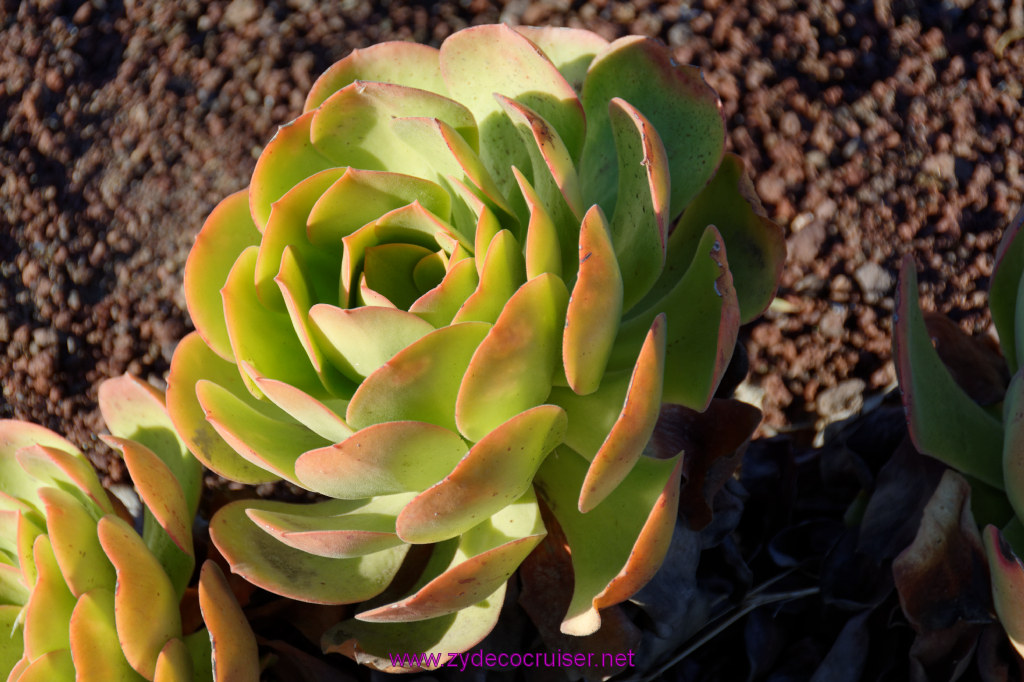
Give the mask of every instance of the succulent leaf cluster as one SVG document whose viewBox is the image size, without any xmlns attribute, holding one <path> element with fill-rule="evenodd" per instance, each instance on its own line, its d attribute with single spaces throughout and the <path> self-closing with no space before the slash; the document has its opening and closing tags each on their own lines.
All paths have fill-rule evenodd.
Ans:
<svg viewBox="0 0 1024 682">
<path fill-rule="evenodd" d="M 133 527 L 133 519 L 101 485 L 88 459 L 66 439 L 40 426 L 13 420 L 0 421 L 0 594 L 0 625 L 7 636 L 0 638 L 0 673 L 10 680 L 55 682 L 65 680 L 145 680 L 166 681 L 258 679 L 255 639 L 220 570 L 212 561 L 203 566 L 197 595 L 208 629 L 184 633 L 180 605 L 193 571 L 192 523 L 198 502 L 201 468 L 174 432 L 159 392 L 127 375 L 101 384 L 99 404 L 112 435 L 101 437 L 121 453 L 145 508 L 141 534 Z"/>
<path fill-rule="evenodd" d="M 998 615 L 1016 649 L 1024 656 L 1024 566 L 1018 558 L 1024 554 L 1024 365 L 1024 233 L 1024 209 L 1009 224 L 998 247 L 989 290 L 989 306 L 1009 384 L 984 361 L 960 362 L 967 368 L 954 375 L 944 363 L 952 355 L 964 355 L 941 329 L 950 323 L 944 318 L 926 317 L 918 304 L 916 267 L 911 256 L 903 259 L 894 337 L 894 355 L 911 437 L 917 449 L 959 470 L 971 484 L 975 515 L 985 526 L 983 537 L 991 574 L 993 600 Z M 991 388 L 965 391 L 972 384 Z"/>
<path fill-rule="evenodd" d="M 587 31 L 493 26 L 459 30 L 437 48 L 394 41 L 355 51 L 322 74 L 307 98 L 304 114 L 280 129 L 257 160 L 250 186 L 219 203 L 198 236 L 185 270 L 186 298 L 197 331 L 179 344 L 168 379 L 168 409 L 179 433 L 202 463 L 231 480 L 252 484 L 283 480 L 328 498 L 309 505 L 247 500 L 227 505 L 212 519 L 211 536 L 235 571 L 265 589 L 311 603 L 363 605 L 324 636 L 324 647 L 385 668 L 387 651 L 460 651 L 472 646 L 494 626 L 510 576 L 546 533 L 541 504 L 566 533 L 576 585 L 562 631 L 583 636 L 600 628 L 599 609 L 625 601 L 653 576 L 664 556 L 675 521 L 681 457 L 651 457 L 647 446 L 665 403 L 705 410 L 730 362 L 740 325 L 761 313 L 774 294 L 785 250 L 781 232 L 764 214 L 738 158 L 726 153 L 721 105 L 696 68 L 677 64 L 663 44 L 636 35 L 611 42 Z"/>
</svg>

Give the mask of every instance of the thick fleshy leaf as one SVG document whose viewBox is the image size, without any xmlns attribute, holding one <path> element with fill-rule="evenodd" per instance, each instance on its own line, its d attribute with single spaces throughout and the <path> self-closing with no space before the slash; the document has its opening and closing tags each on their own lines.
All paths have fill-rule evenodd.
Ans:
<svg viewBox="0 0 1024 682">
<path fill-rule="evenodd" d="M 0 565 L 0 610 L 4 606 L 15 605 L 20 609 L 29 599 L 31 592 L 30 588 L 24 584 L 22 571 L 20 567 L 4 563 Z M 0 673 L 4 669 L 0 668 Z"/>
<path fill-rule="evenodd" d="M 908 255 L 902 263 L 894 335 L 896 367 L 912 440 L 919 451 L 937 458 L 965 473 L 999 489 L 1003 489 L 1003 428 L 1000 422 L 973 401 L 959 388 L 943 365 L 933 345 L 918 304 L 916 268 L 912 257 Z"/>
<path fill-rule="evenodd" d="M 278 512 L 256 509 L 247 510 L 249 518 L 276 539 L 289 546 L 320 557 L 343 559 L 364 556 L 403 544 L 395 532 L 395 521 L 400 511 L 413 497 L 413 493 L 392 495 L 382 495 L 370 499 L 334 501 L 318 505 L 319 514 Z"/>
<path fill-rule="evenodd" d="M 478 524 L 460 536 L 458 549 L 452 562 L 446 570 L 407 598 L 358 614 L 357 619 L 370 622 L 391 622 L 424 620 L 454 613 L 486 599 L 504 584 L 520 564 L 545 535 L 544 526 L 533 490 L 528 488 L 526 493 L 517 501 L 498 512 L 488 520 Z"/>
<path fill-rule="evenodd" d="M 342 654 L 363 665 L 386 672 L 409 672 L 426 669 L 435 669 L 447 664 L 451 652 L 465 652 L 480 642 L 494 627 L 497 622 L 505 596 L 504 584 L 496 592 L 481 602 L 452 614 L 422 621 L 391 623 L 371 623 L 350 619 L 337 624 L 324 634 L 320 644 L 325 652 Z M 398 651 L 423 652 L 419 665 L 405 666 L 388 656 Z"/>
<path fill-rule="evenodd" d="M 0 632 L 9 633 L 6 637 L 0 638 L 0 674 L 13 668 L 23 656 L 23 644 L 20 621 L 21 607 L 10 605 L 0 605 Z"/>
<path fill-rule="evenodd" d="M 169 639 L 181 635 L 181 621 L 177 594 L 170 580 L 157 560 L 149 551 L 141 538 L 125 522 L 113 515 L 108 515 L 99 521 L 98 528 L 99 539 L 117 572 L 117 587 L 115 595 L 115 619 L 119 640 L 126 658 L 133 668 L 147 678 L 152 678 L 160 651 Z"/>
<path fill-rule="evenodd" d="M 317 79 L 307 97 L 304 108 L 306 112 L 315 109 L 331 95 L 357 80 L 393 83 L 427 90 L 443 95 L 447 92 L 440 71 L 438 49 L 412 42 L 392 41 L 354 50 L 341 60 L 335 63 Z"/>
<path fill-rule="evenodd" d="M 581 225 L 579 237 L 579 273 L 568 304 L 563 335 L 562 356 L 566 377 L 571 388 L 578 394 L 588 394 L 596 391 L 602 380 L 621 319 L 623 296 L 623 282 L 609 228 L 601 209 L 595 205 L 587 213 Z"/>
<path fill-rule="evenodd" d="M 593 460 L 609 432 L 620 416 L 631 378 L 631 369 L 606 373 L 598 390 L 586 395 L 579 395 L 567 387 L 557 386 L 553 387 L 548 402 L 561 406 L 568 414 L 568 426 L 564 441 L 566 445 L 588 460 Z"/>
<path fill-rule="evenodd" d="M 669 174 L 669 161 L 660 136 L 647 118 L 625 100 L 613 98 L 609 105 L 610 120 L 618 158 L 618 197 L 610 223 L 610 230 L 623 281 L 623 310 L 629 310 L 644 296 L 660 275 L 666 259 L 666 239 L 671 181 Z"/>
<path fill-rule="evenodd" d="M 214 682 L 231 682 L 235 680 L 254 680 L 259 677 L 260 669 L 256 639 L 236 599 L 226 578 L 214 561 L 208 559 L 202 566 L 199 582 L 199 604 L 213 646 Z"/>
<path fill-rule="evenodd" d="M 560 335 L 564 325 L 568 294 L 562 281 L 551 273 L 545 273 L 524 284 L 506 303 L 497 320 L 475 352 L 462 380 L 455 409 L 456 422 L 461 433 L 471 441 L 479 441 L 499 425 L 516 415 L 543 402 L 550 392 L 555 368 L 559 357 Z"/>
<path fill-rule="evenodd" d="M 469 452 L 448 476 L 409 502 L 397 518 L 397 533 L 405 542 L 419 543 L 438 542 L 455 536 L 482 522 L 526 493 L 540 464 L 551 450 L 562 441 L 566 427 L 565 411 L 555 405 L 540 405 L 519 414 L 492 430 L 471 448 Z"/>
<path fill-rule="evenodd" d="M 70 651 L 67 648 L 48 652 L 33 660 L 15 678 L 20 682 L 71 682 L 76 679 L 76 673 Z"/>
<path fill-rule="evenodd" d="M 520 136 L 521 142 L 528 152 L 531 164 L 522 175 L 524 179 L 528 178 L 546 212 L 550 215 L 561 243 L 571 244 L 576 241 L 578 225 L 585 211 L 580 192 L 578 176 L 570 154 L 552 126 L 538 114 L 522 104 L 496 93 L 495 97 Z M 561 253 L 564 271 L 570 276 L 574 271 L 573 253 Z M 520 189 L 523 185 L 518 167 L 512 166 L 513 174 Z M 528 196 L 524 193 L 524 198 L 532 220 L 533 207 Z M 529 222 L 521 218 L 520 223 Z"/>
<path fill-rule="evenodd" d="M 970 335 L 949 317 L 937 312 L 923 312 L 925 325 L 940 360 L 956 383 L 973 401 L 986 408 L 1002 403 L 1011 378 L 1004 358 L 991 337 Z"/>
<path fill-rule="evenodd" d="M 405 310 L 425 291 L 416 286 L 415 271 L 418 264 L 433 255 L 432 251 L 418 245 L 394 243 L 375 246 L 367 249 L 364 260 L 362 277 L 367 287 L 384 296 L 396 307 Z"/>
<path fill-rule="evenodd" d="M 298 422 L 328 441 L 337 442 L 351 435 L 353 431 L 344 421 L 340 415 L 344 414 L 348 401 L 341 399 L 330 399 L 321 401 L 284 382 L 263 377 L 255 376 L 255 381 L 258 387 L 268 399 Z"/>
<path fill-rule="evenodd" d="M 1024 224 L 1024 208 L 1022 208 L 1004 232 L 996 253 L 995 263 L 989 289 L 989 305 L 993 322 L 995 326 L 1003 353 L 1011 373 L 1015 373 L 1020 365 L 1020 347 L 1024 339 L 1024 330 L 1018 327 L 1024 323 L 1024 315 L 1018 314 L 1024 304 L 1019 292 L 1024 272 L 1024 237 L 1020 237 Z"/>
<path fill-rule="evenodd" d="M 529 616 L 549 652 L 559 650 L 568 655 L 582 654 L 593 656 L 585 659 L 595 665 L 583 667 L 584 674 L 597 679 L 606 679 L 621 671 L 624 665 L 614 666 L 615 656 L 602 658 L 602 653 L 639 651 L 641 631 L 618 606 L 603 608 L 601 628 L 590 636 L 573 636 L 562 633 L 560 628 L 563 614 L 567 611 L 572 597 L 574 578 L 567 540 L 558 524 L 546 513 L 544 519 L 548 533 L 535 551 L 524 560 L 517 572 L 521 587 L 518 603 Z"/>
<path fill-rule="evenodd" d="M 773 297 L 781 274 L 786 251 L 785 240 L 781 227 L 767 218 L 744 168 L 742 159 L 732 153 L 726 153 L 713 179 L 689 204 L 668 239 L 668 253 L 665 269 L 645 300 L 639 305 L 640 309 L 672 288 L 685 271 L 686 264 L 691 261 L 697 245 L 708 225 L 714 225 L 720 232 L 729 252 L 729 265 L 733 274 L 743 323 L 749 322 L 766 309 Z"/>
<path fill-rule="evenodd" d="M 744 444 L 753 434 L 761 420 L 761 410 L 739 400 L 714 398 L 703 413 L 675 404 L 663 404 L 653 434 L 645 452 L 657 458 L 670 457 L 682 452 L 684 456 L 679 513 L 691 530 L 700 531 L 713 520 L 713 506 L 716 495 L 733 476 L 740 465 L 745 451 Z"/>
<path fill-rule="evenodd" d="M 307 112 L 280 128 L 261 153 L 254 169 L 249 189 L 249 199 L 252 218 L 257 228 L 262 232 L 271 213 L 271 206 L 302 180 L 316 173 L 337 166 L 317 149 L 311 141 L 311 127 L 316 112 Z"/>
<path fill-rule="evenodd" d="M 433 326 L 414 314 L 394 308 L 368 307 L 345 309 L 318 303 L 309 313 L 314 326 L 314 335 L 332 363 L 347 376 L 358 381 L 370 375 L 401 350 L 433 330 Z"/>
<path fill-rule="evenodd" d="M 80 596 L 74 608 L 69 625 L 71 651 L 78 679 L 87 680 L 109 680 L 113 682 L 136 682 L 144 679 L 131 667 L 126 659 L 117 635 L 115 623 L 115 598 L 113 588 L 96 588 Z"/>
<path fill-rule="evenodd" d="M 19 513 L 17 523 L 17 554 L 16 558 L 23 576 L 23 584 L 33 589 L 38 580 L 38 568 L 35 561 L 35 541 L 44 534 L 45 525 L 45 518 L 40 517 L 39 525 L 29 517 L 36 514 Z"/>
<path fill-rule="evenodd" d="M 573 452 L 562 447 L 546 459 L 537 476 L 538 491 L 545 500 L 564 531 L 569 543 L 575 577 L 573 598 L 561 628 L 565 634 L 584 635 L 597 631 L 602 623 L 598 609 L 622 602 L 630 597 L 654 576 L 667 551 L 676 517 L 681 466 L 681 457 L 666 460 L 640 459 L 629 476 L 597 507 L 587 514 L 579 513 L 577 493 L 587 472 L 587 461 Z"/>
<path fill-rule="evenodd" d="M 527 205 L 530 217 L 527 228 L 525 246 L 526 279 L 531 279 L 545 273 L 551 273 L 556 276 L 562 276 L 562 251 L 556 226 L 537 193 L 518 169 L 513 168 L 513 172 Z"/>
<path fill-rule="evenodd" d="M 1002 456 L 1002 471 L 1006 494 L 1018 518 L 1024 518 L 1024 370 L 1017 372 L 1006 391 L 1003 407 L 1004 438 Z"/>
<path fill-rule="evenodd" d="M 223 303 L 219 293 L 237 256 L 247 247 L 259 243 L 260 235 L 250 213 L 248 191 L 243 190 L 230 195 L 220 202 L 207 219 L 199 233 L 186 261 L 184 272 L 184 287 L 190 315 L 196 329 L 211 349 L 227 361 L 231 358 L 231 347 L 224 319 Z"/>
<path fill-rule="evenodd" d="M 419 492 L 436 483 L 449 473 L 469 450 L 460 435 L 442 427 L 419 421 L 389 421 L 365 427 L 344 441 L 305 453 L 296 461 L 295 472 L 302 485 L 322 494 L 341 499 L 356 499 L 412 491 Z"/>
<path fill-rule="evenodd" d="M 438 285 L 418 298 L 409 308 L 409 312 L 413 313 L 438 328 L 451 324 L 458 311 L 477 288 L 479 281 L 475 258 L 466 258 L 454 264 Z"/>
<path fill-rule="evenodd" d="M 652 435 L 659 415 L 661 403 L 665 353 L 666 321 L 663 315 L 656 319 L 643 346 L 632 374 L 622 411 L 591 463 L 581 489 L 578 507 L 582 513 L 587 513 L 603 501 L 627 476 L 640 457 Z"/>
<path fill-rule="evenodd" d="M 123 447 L 126 440 L 139 444 L 169 469 L 165 477 L 169 480 L 176 480 L 185 497 L 184 514 L 188 517 L 185 522 L 189 527 L 198 505 L 202 472 L 201 467 L 175 431 L 173 423 L 167 412 L 163 393 L 137 378 L 127 374 L 102 382 L 98 391 L 98 402 L 107 427 Z"/>
<path fill-rule="evenodd" d="M 720 235 L 711 225 L 705 231 L 693 260 L 685 275 L 663 299 L 642 314 L 627 321 L 622 326 L 608 366 L 618 368 L 632 362 L 656 316 L 664 312 L 668 318 L 665 370 L 664 401 L 683 405 L 702 412 L 708 405 L 729 365 L 739 331 L 739 306 L 727 260 L 726 249 Z"/>
<path fill-rule="evenodd" d="M 75 605 L 75 598 L 65 583 L 48 537 L 40 534 L 35 540 L 33 547 L 33 561 L 38 574 L 31 596 L 24 610 L 24 653 L 32 661 L 49 652 L 70 648 L 68 623 Z"/>
<path fill-rule="evenodd" d="M 391 126 L 396 136 L 405 141 L 410 150 L 427 161 L 434 172 L 432 179 L 439 183 L 461 182 L 468 186 L 478 198 L 511 216 L 513 212 L 495 178 L 475 149 L 452 127 L 443 121 L 426 117 L 408 117 L 391 120 Z M 453 187 L 457 194 L 459 188 Z"/>
<path fill-rule="evenodd" d="M 618 200 L 615 144 L 607 105 L 615 96 L 626 101 L 646 117 L 658 132 L 665 146 L 671 180 L 670 220 L 677 216 L 708 181 L 721 160 L 725 138 L 724 122 L 718 97 L 704 81 L 698 67 L 679 65 L 665 46 L 654 39 L 638 36 L 627 36 L 613 42 L 591 62 L 581 95 L 587 122 L 586 141 L 580 165 L 585 204 L 599 203 L 608 214 Z"/>
<path fill-rule="evenodd" d="M 451 199 L 442 187 L 427 179 L 399 173 L 348 168 L 340 178 L 324 191 L 311 210 L 308 220 L 308 236 L 314 246 L 330 249 L 335 249 L 342 239 L 367 224 L 375 221 L 388 212 L 418 202 L 422 207 L 442 220 L 447 220 L 451 211 Z"/>
<path fill-rule="evenodd" d="M 585 212 L 578 175 L 571 154 L 553 127 L 536 112 L 525 105 L 496 93 L 497 99 L 510 119 L 516 124 L 525 143 L 530 151 L 533 181 L 546 205 L 553 207 L 564 201 L 571 214 L 558 213 L 559 218 L 574 218 L 579 221 Z"/>
<path fill-rule="evenodd" d="M 581 104 L 574 90 L 537 46 L 509 27 L 501 24 L 467 28 L 448 37 L 441 47 L 441 70 L 452 97 L 467 105 L 474 114 L 479 128 L 482 159 L 506 194 L 515 186 L 509 170 L 512 165 L 524 169 L 529 160 L 513 126 L 492 94 L 497 93 L 525 104 L 551 123 L 575 159 L 579 157 L 586 125 Z"/>
<path fill-rule="evenodd" d="M 892 564 L 892 574 L 904 614 L 917 632 L 928 633 L 953 627 L 960 621 L 977 624 L 992 622 L 990 597 L 984 548 L 971 509 L 971 486 L 961 475 L 951 470 L 946 470 L 937 488 L 925 506 L 919 528 L 912 543 L 895 558 Z"/>
<path fill-rule="evenodd" d="M 39 425 L 15 420 L 0 420 L 0 490 L 10 496 L 24 501 L 37 508 L 42 508 L 42 502 L 37 493 L 40 481 L 25 471 L 15 456 L 20 449 L 36 445 L 53 448 L 70 454 L 77 458 L 83 457 L 76 447 L 62 437 Z"/>
<path fill-rule="evenodd" d="M 315 342 L 313 326 L 309 318 L 309 312 L 315 301 L 305 274 L 307 268 L 298 261 L 295 251 L 289 246 L 285 250 L 282 256 L 280 269 L 274 281 L 278 286 L 283 298 L 290 322 L 311 366 L 316 373 L 321 383 L 331 395 L 346 394 L 350 391 L 351 384 L 327 361 L 320 345 Z M 250 366 L 242 368 L 255 382 L 255 368 Z"/>
<path fill-rule="evenodd" d="M 992 581 L 992 597 L 999 619 L 1017 653 L 1024 657 L 1024 611 L 1020 606 L 1024 601 L 1024 566 L 996 527 L 989 525 L 984 529 L 983 538 Z"/>
<path fill-rule="evenodd" d="M 595 56 L 607 47 L 608 41 L 594 32 L 566 27 L 544 27 L 518 26 L 514 29 L 539 47 L 578 94 L 581 90 L 588 67 Z"/>
<path fill-rule="evenodd" d="M 225 556 L 233 571 L 255 585 L 280 595 L 303 601 L 326 604 L 340 604 L 364 601 L 385 590 L 400 566 L 409 546 L 402 545 L 364 556 L 342 559 L 319 557 L 291 547 L 274 538 L 248 517 L 247 510 L 253 509 L 284 513 L 318 515 L 318 505 L 297 505 L 271 501 L 243 500 L 226 505 L 216 513 L 210 525 L 210 534 L 219 551 Z"/>
<path fill-rule="evenodd" d="M 206 421 L 205 412 L 196 395 L 197 381 L 208 380 L 228 389 L 236 396 L 240 396 L 252 405 L 257 402 L 243 384 L 237 367 L 214 353 L 196 332 L 186 336 L 176 348 L 167 380 L 167 408 L 176 430 L 186 442 L 190 450 L 201 463 L 226 478 L 248 484 L 255 484 L 277 480 L 279 477 L 246 460 L 221 438 L 213 426 Z"/>
<path fill-rule="evenodd" d="M 271 311 L 261 304 L 253 284 L 258 249 L 250 246 L 236 261 L 222 290 L 226 321 L 235 362 L 252 365 L 261 375 L 286 381 L 314 396 L 328 396 L 319 378 L 311 365 L 287 313 Z M 258 397 L 258 390 L 251 378 L 243 373 L 243 380 L 250 391 Z"/>
<path fill-rule="evenodd" d="M 164 461 L 148 448 L 134 441 L 106 436 L 103 440 L 110 446 L 120 450 L 134 485 L 146 509 L 177 547 L 186 554 L 193 555 L 192 536 L 191 531 L 194 511 L 190 510 L 178 479 Z"/>
<path fill-rule="evenodd" d="M 71 494 L 57 488 L 47 487 L 39 492 L 46 506 L 47 529 L 53 552 L 67 587 L 76 598 L 95 588 L 113 588 L 116 578 L 114 570 L 104 553 L 96 533 L 97 519 L 93 517 L 88 509 Z"/>
<path fill-rule="evenodd" d="M 114 510 L 109 497 L 99 481 L 95 471 L 90 463 L 82 456 L 70 453 L 58 447 L 39 445 L 31 445 L 18 451 L 16 457 L 18 464 L 39 483 L 63 489 L 75 496 L 91 510 L 99 509 L 106 514 Z"/>
<path fill-rule="evenodd" d="M 274 203 L 261 238 L 254 273 L 256 291 L 261 304 L 276 312 L 284 312 L 286 308 L 280 287 L 275 280 L 279 272 L 285 250 L 291 248 L 294 257 L 304 266 L 303 274 L 313 299 L 320 301 L 332 301 L 336 299 L 339 267 L 338 262 L 341 251 L 341 243 L 313 245 L 307 230 L 307 224 L 311 211 L 324 192 L 341 178 L 347 168 L 332 168 L 312 174 L 303 179 Z M 227 279 L 226 271 L 218 284 L 218 291 Z M 226 360 L 233 361 L 229 345 Z M 232 255 L 232 263 L 238 258 L 240 251 Z M 223 307 L 221 302 L 220 309 L 223 317 Z"/>
<path fill-rule="evenodd" d="M 479 284 L 476 290 L 465 302 L 454 317 L 454 322 L 480 321 L 493 323 L 501 313 L 506 303 L 525 281 L 525 264 L 519 243 L 508 230 L 500 230 L 489 243 L 480 274 Z"/>
<path fill-rule="evenodd" d="M 159 654 L 154 673 L 154 682 L 191 682 L 193 678 L 192 662 L 188 648 L 181 638 L 172 638 L 164 645 Z"/>
<path fill-rule="evenodd" d="M 207 420 L 224 440 L 241 456 L 259 467 L 287 480 L 297 483 L 294 469 L 295 461 L 303 452 L 327 445 L 323 438 L 302 425 L 274 419 L 255 409 L 228 390 L 210 381 L 202 380 L 195 386 L 198 399 L 205 412 Z"/>
<path fill-rule="evenodd" d="M 459 385 L 474 353 L 492 325 L 481 323 L 464 323 L 442 328 L 428 334 L 398 353 L 363 381 L 349 403 L 346 419 L 348 424 L 357 429 L 384 422 L 409 420 L 429 422 L 452 431 L 456 430 L 454 414 Z"/>
<path fill-rule="evenodd" d="M 316 148 L 337 165 L 370 170 L 385 170 L 423 177 L 431 177 L 430 166 L 421 156 L 409 153 L 407 144 L 396 135 L 390 124 L 392 120 L 416 116 L 437 119 L 449 125 L 474 149 L 478 148 L 476 122 L 471 112 L 459 102 L 422 89 L 385 82 L 357 80 L 331 95 L 319 106 L 312 123 L 311 138 Z"/>
<path fill-rule="evenodd" d="M 423 249 L 421 253 L 439 258 L 441 269 L 435 281 L 429 283 L 418 281 L 416 271 L 419 262 L 406 267 L 409 272 L 406 287 L 413 290 L 412 298 L 418 297 L 428 289 L 440 283 L 443 273 L 447 256 L 463 245 L 469 248 L 469 243 L 449 225 L 416 202 L 388 211 L 376 221 L 365 225 L 343 238 L 344 251 L 341 259 L 340 292 L 339 304 L 343 307 L 354 305 L 356 301 L 355 293 L 363 275 L 369 273 L 371 283 L 381 272 L 374 272 L 375 266 L 366 262 L 368 256 L 380 245 L 414 245 Z M 408 307 L 412 300 L 400 307 Z M 394 307 L 395 303 L 389 302 L 389 307 Z"/>
</svg>

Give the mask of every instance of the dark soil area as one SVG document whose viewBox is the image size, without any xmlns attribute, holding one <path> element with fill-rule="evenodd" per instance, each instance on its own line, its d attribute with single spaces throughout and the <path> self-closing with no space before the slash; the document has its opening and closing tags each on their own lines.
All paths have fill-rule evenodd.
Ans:
<svg viewBox="0 0 1024 682">
<path fill-rule="evenodd" d="M 674 48 L 678 61 L 699 64 L 723 100 L 731 148 L 744 157 L 767 211 L 786 229 L 789 257 L 776 306 L 746 333 L 752 376 L 743 398 L 759 402 L 765 414 L 762 435 L 817 425 L 850 414 L 893 383 L 891 320 L 898 262 L 911 252 L 920 266 L 922 307 L 947 313 L 973 334 L 987 332 L 986 291 L 1000 234 L 1024 201 L 1024 4 L 1018 0 L 847 0 L 566 1 L 342 2 L 238 0 L 214 2 L 2 0 L 0 15 L 0 418 L 28 419 L 68 435 L 112 481 L 125 477 L 119 461 L 95 437 L 103 428 L 95 400 L 98 381 L 128 371 L 161 386 L 176 342 L 191 328 L 182 293 L 182 271 L 192 240 L 218 200 L 246 185 L 259 151 L 281 125 L 297 115 L 314 78 L 353 48 L 396 38 L 439 44 L 451 31 L 482 22 L 586 27 L 610 38 L 635 33 L 657 36 Z M 885 622 L 886 614 L 874 609 L 868 617 Z"/>
</svg>

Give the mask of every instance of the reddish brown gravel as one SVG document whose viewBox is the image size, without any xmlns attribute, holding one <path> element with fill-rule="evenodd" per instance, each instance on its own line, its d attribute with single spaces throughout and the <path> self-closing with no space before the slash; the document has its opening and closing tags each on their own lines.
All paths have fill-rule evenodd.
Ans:
<svg viewBox="0 0 1024 682">
<path fill-rule="evenodd" d="M 985 290 L 1000 232 L 1022 202 L 1024 41 L 1010 39 L 1024 24 L 1021 2 L 949 0 L 945 2 L 803 0 L 672 2 L 544 2 L 471 0 L 433 4 L 240 0 L 199 2 L 7 1 L 0 3 L 0 371 L 3 386 L 0 417 L 29 419 L 65 432 L 116 479 L 122 474 L 93 436 L 101 427 L 95 404 L 97 381 L 128 370 L 160 385 L 176 342 L 190 327 L 181 292 L 181 270 L 190 245 L 205 216 L 221 197 L 244 186 L 257 154 L 278 126 L 298 114 L 307 88 L 322 70 L 353 48 L 392 38 L 438 43 L 449 33 L 472 23 L 497 22 L 583 26 L 611 38 L 630 33 L 654 34 L 673 47 L 679 60 L 698 64 L 724 100 L 732 148 L 744 157 L 767 209 L 786 229 L 790 250 L 777 309 L 747 331 L 754 392 L 763 394 L 765 431 L 814 422 L 855 407 L 863 394 L 891 384 L 890 320 L 897 262 L 909 251 L 922 267 L 923 305 L 949 313 L 973 333 L 986 330 Z"/>
</svg>

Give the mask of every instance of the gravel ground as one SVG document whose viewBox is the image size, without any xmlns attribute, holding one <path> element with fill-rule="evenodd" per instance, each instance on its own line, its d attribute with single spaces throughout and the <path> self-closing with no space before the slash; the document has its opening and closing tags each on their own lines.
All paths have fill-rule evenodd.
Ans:
<svg viewBox="0 0 1024 682">
<path fill-rule="evenodd" d="M 451 32 L 476 23 L 567 25 L 592 29 L 610 39 L 633 32 L 656 36 L 673 47 L 678 61 L 699 64 L 722 98 L 731 148 L 744 158 L 767 210 L 786 230 L 790 255 L 774 310 L 744 331 L 753 370 L 747 395 L 760 402 L 766 415 L 762 434 L 821 424 L 848 413 L 895 380 L 889 353 L 895 277 L 902 254 L 913 253 L 921 269 L 922 306 L 949 314 L 967 330 L 980 335 L 989 328 L 985 293 L 999 236 L 1024 201 L 1024 2 L 1020 0 L 873 0 L 707 0 L 703 2 L 469 0 L 435 3 L 286 0 L 72 2 L 3 0 L 0 14 L 0 418 L 28 419 L 65 433 L 86 451 L 110 482 L 125 478 L 121 465 L 94 437 L 102 429 L 94 389 L 101 379 L 129 371 L 161 386 L 176 342 L 191 328 L 181 289 L 182 268 L 194 236 L 217 200 L 246 185 L 259 151 L 279 126 L 297 115 L 313 79 L 351 49 L 394 38 L 438 44 Z"/>
</svg>

